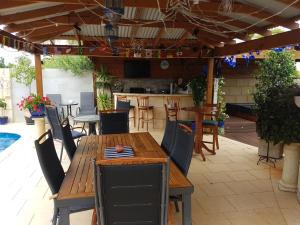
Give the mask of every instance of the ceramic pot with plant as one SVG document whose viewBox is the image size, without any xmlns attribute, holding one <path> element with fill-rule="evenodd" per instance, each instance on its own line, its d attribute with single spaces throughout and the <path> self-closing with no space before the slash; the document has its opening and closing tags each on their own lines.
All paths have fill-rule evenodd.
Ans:
<svg viewBox="0 0 300 225">
<path fill-rule="evenodd" d="M 0 112 L 1 110 L 0 119 L 0 125 L 3 125 L 7 123 L 8 122 L 8 118 L 9 117 L 5 116 L 5 112 L 7 105 L 7 104 L 4 98 L 0 98 Z"/>
<path fill-rule="evenodd" d="M 38 95 L 32 94 L 27 97 L 23 97 L 19 104 L 18 105 L 20 110 L 29 111 L 31 117 L 37 117 L 44 116 L 45 114 L 45 106 L 47 105 L 51 105 L 51 103 L 48 97 L 42 97 Z"/>
</svg>

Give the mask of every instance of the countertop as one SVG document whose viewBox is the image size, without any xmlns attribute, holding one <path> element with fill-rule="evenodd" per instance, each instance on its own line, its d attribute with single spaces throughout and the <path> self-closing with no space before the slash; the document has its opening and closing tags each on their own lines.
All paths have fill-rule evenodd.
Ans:
<svg viewBox="0 0 300 225">
<path fill-rule="evenodd" d="M 193 96 L 190 94 L 177 94 L 179 93 L 173 94 L 166 94 L 160 93 L 162 94 L 145 93 L 122 93 L 116 92 L 112 94 L 115 95 L 119 95 L 134 96 L 147 96 L 160 97 L 173 96 L 184 97 Z"/>
</svg>

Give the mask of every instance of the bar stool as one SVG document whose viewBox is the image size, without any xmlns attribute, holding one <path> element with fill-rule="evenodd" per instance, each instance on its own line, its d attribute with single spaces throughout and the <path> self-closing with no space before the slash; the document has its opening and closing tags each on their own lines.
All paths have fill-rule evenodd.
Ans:
<svg viewBox="0 0 300 225">
<path fill-rule="evenodd" d="M 132 114 L 132 116 L 129 116 L 129 119 L 133 119 L 134 125 L 134 129 L 136 126 L 136 118 L 135 120 L 136 116 L 136 107 L 134 105 L 130 105 L 129 115 L 131 110 Z M 123 101 L 127 102 L 128 100 L 127 101 L 127 96 L 123 95 L 118 95 L 117 97 L 117 101 Z"/>
<path fill-rule="evenodd" d="M 166 118 L 169 120 L 178 120 L 178 116 L 180 109 L 180 98 L 178 97 L 168 97 L 167 100 L 167 106 L 165 103 Z"/>
<path fill-rule="evenodd" d="M 147 130 L 148 132 L 148 123 L 151 121 L 153 124 L 153 129 L 154 127 L 154 107 L 149 105 L 149 97 L 147 96 L 145 97 L 137 97 L 138 107 L 138 131 L 140 126 L 140 120 L 142 123 L 142 128 L 144 127 L 144 123 L 146 122 Z M 149 112 L 153 113 L 151 118 L 149 118 Z M 146 119 L 145 116 L 145 112 L 146 114 Z"/>
</svg>

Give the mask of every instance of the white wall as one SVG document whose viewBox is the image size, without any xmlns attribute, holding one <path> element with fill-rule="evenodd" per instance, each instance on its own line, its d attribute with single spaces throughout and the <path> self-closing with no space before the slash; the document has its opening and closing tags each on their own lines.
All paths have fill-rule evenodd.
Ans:
<svg viewBox="0 0 300 225">
<path fill-rule="evenodd" d="M 76 102 L 80 103 L 80 92 L 89 91 L 93 91 L 93 84 L 92 73 L 87 73 L 81 76 L 75 76 L 70 72 L 58 69 L 43 69 L 43 85 L 44 97 L 48 94 L 61 94 L 62 100 L 63 103 L 72 100 Z M 12 101 L 13 109 L 14 121 L 24 121 L 23 113 L 19 111 L 18 106 L 17 108 L 17 103 L 21 100 L 22 96 L 28 96 L 28 89 L 23 85 L 16 83 L 14 80 L 12 83 Z M 32 92 L 36 93 L 35 92 L 36 88 L 35 87 L 35 80 L 32 85 Z M 74 107 L 72 112 L 76 113 L 75 112 L 76 107 Z"/>
</svg>

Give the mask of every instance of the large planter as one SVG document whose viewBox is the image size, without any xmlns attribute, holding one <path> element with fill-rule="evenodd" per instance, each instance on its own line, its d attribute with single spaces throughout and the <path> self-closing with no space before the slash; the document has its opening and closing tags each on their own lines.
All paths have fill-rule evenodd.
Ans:
<svg viewBox="0 0 300 225">
<path fill-rule="evenodd" d="M 7 123 L 8 121 L 8 117 L 6 116 L 0 116 L 0 125 L 3 125 Z"/>
<path fill-rule="evenodd" d="M 259 142 L 258 151 L 258 155 L 261 156 L 269 156 L 269 158 L 276 159 L 281 159 L 283 154 L 283 144 L 278 144 L 274 145 L 271 141 L 269 144 L 269 154 L 268 151 L 268 144 L 264 139 L 260 139 Z"/>
<path fill-rule="evenodd" d="M 284 148 L 284 162 L 281 180 L 279 182 L 279 189 L 283 191 L 296 192 L 297 190 L 298 181 L 299 169 L 300 149 L 300 143 L 291 143 L 293 144 L 285 145 Z"/>
<path fill-rule="evenodd" d="M 30 110 L 29 110 L 32 117 L 40 117 L 45 115 L 45 107 L 44 105 L 40 105 L 40 107 L 39 105 L 36 111 Z"/>
</svg>

